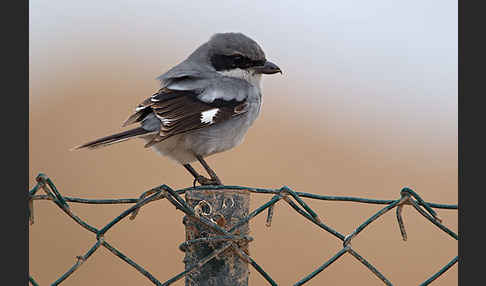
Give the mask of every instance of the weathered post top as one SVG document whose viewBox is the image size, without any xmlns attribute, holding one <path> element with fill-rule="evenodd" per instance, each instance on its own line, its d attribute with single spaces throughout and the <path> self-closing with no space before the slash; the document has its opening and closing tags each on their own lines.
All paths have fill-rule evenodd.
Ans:
<svg viewBox="0 0 486 286">
<path fill-rule="evenodd" d="M 186 202 L 193 208 L 196 214 L 212 221 L 226 231 L 230 231 L 235 225 L 249 214 L 249 208 L 250 196 L 249 192 L 242 190 L 231 190 L 220 189 L 216 190 L 192 190 L 185 193 Z M 237 236 L 242 239 L 237 240 L 229 238 L 228 233 L 220 233 L 195 219 L 185 215 L 183 222 L 185 224 L 186 236 L 185 256 L 184 261 L 186 271 L 219 249 L 233 243 L 248 255 L 248 243 L 249 227 L 248 222 L 231 231 L 231 235 Z M 228 247 L 202 266 L 186 275 L 185 286 L 247 286 L 249 273 L 248 264 L 232 247 Z"/>
</svg>

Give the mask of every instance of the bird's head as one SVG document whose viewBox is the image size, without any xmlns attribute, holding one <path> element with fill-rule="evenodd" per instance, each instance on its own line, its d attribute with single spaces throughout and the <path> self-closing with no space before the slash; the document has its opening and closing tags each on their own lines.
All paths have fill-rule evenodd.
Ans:
<svg viewBox="0 0 486 286">
<path fill-rule="evenodd" d="M 275 64 L 267 60 L 264 52 L 257 42 L 241 33 L 219 33 L 212 36 L 207 43 L 207 55 L 210 65 L 218 72 L 227 76 L 238 77 L 249 81 L 253 81 L 247 77 L 255 77 L 260 78 L 262 74 L 269 74 L 282 73 L 281 69 Z"/>
</svg>

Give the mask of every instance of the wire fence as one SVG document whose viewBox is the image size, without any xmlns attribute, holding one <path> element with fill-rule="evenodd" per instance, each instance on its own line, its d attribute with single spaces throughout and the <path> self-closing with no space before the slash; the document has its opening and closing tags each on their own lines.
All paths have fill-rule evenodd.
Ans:
<svg viewBox="0 0 486 286">
<path fill-rule="evenodd" d="M 82 227 L 95 235 L 96 241 L 92 247 L 82 256 L 78 256 L 75 264 L 55 281 L 50 285 L 58 285 L 64 281 L 70 276 L 96 251 L 102 246 L 134 268 L 156 285 L 169 285 L 188 275 L 228 249 L 232 249 L 240 258 L 247 262 L 271 285 L 278 285 L 267 272 L 239 247 L 237 242 L 242 240 L 253 241 L 252 237 L 244 237 L 234 234 L 235 230 L 266 210 L 267 210 L 266 226 L 270 226 L 272 220 L 274 207 L 277 202 L 282 201 L 286 203 L 299 214 L 325 231 L 336 237 L 342 244 L 342 249 L 320 266 L 295 283 L 294 286 L 303 285 L 320 273 L 344 255 L 348 253 L 365 266 L 386 285 L 393 285 L 379 270 L 352 248 L 350 242 L 375 220 L 395 208 L 398 225 L 402 238 L 406 240 L 407 236 L 401 213 L 404 205 L 410 205 L 425 218 L 448 235 L 458 241 L 458 235 L 441 223 L 441 220 L 433 209 L 458 209 L 457 205 L 441 204 L 426 202 L 416 193 L 408 188 L 403 188 L 400 192 L 400 198 L 393 200 L 379 200 L 353 197 L 333 196 L 327 196 L 301 192 L 297 192 L 286 186 L 278 189 L 270 189 L 239 186 L 199 186 L 175 190 L 166 185 L 162 185 L 142 193 L 139 198 L 125 199 L 87 199 L 62 196 L 50 178 L 43 174 L 39 174 L 36 178 L 37 183 L 29 192 L 28 208 L 30 225 L 34 224 L 34 200 L 49 200 L 53 202 L 67 215 Z M 226 241 L 220 247 L 193 265 L 164 282 L 161 282 L 141 266 L 107 242 L 103 235 L 124 218 L 134 219 L 142 206 L 164 198 L 187 215 L 215 231 L 219 235 L 203 239 L 207 241 Z M 229 230 L 224 229 L 214 222 L 196 213 L 194 209 L 187 204 L 181 195 L 190 190 L 242 190 L 258 194 L 273 194 L 274 196 L 267 202 L 253 211 Z M 386 205 L 348 235 L 340 233 L 321 221 L 315 211 L 306 204 L 303 198 L 328 201 L 344 201 L 371 204 Z M 99 230 L 77 216 L 70 208 L 69 203 L 98 204 L 134 204 Z M 420 285 L 428 285 L 458 262 L 458 256 L 456 256 Z M 182 250 L 189 245 L 201 243 L 195 240 L 182 243 L 179 247 Z M 40 285 L 29 275 L 30 284 L 35 286 Z M 40 190 L 46 194 L 36 194 Z"/>
</svg>

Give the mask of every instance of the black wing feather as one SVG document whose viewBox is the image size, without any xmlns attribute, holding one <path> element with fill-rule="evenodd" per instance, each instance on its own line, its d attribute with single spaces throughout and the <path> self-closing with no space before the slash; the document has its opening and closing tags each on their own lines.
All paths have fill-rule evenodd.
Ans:
<svg viewBox="0 0 486 286">
<path fill-rule="evenodd" d="M 145 118 L 152 113 L 161 121 L 160 127 L 160 131 L 156 133 L 151 141 L 144 146 L 148 147 L 175 135 L 202 128 L 227 120 L 234 116 L 237 116 L 246 112 L 248 104 L 246 100 L 240 101 L 234 99 L 229 101 L 221 99 L 217 99 L 210 103 L 204 102 L 198 99 L 199 92 L 195 91 L 186 91 L 172 90 L 167 88 L 163 88 L 137 106 L 136 112 L 129 117 L 122 126 L 140 122 L 143 126 Z M 217 108 L 218 110 L 211 122 L 202 122 L 202 112 L 211 110 Z"/>
</svg>

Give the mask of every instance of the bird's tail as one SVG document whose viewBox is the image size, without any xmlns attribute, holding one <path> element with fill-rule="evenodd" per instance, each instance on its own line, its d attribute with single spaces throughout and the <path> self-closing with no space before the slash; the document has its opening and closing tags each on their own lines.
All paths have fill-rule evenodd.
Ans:
<svg viewBox="0 0 486 286">
<path fill-rule="evenodd" d="M 148 131 L 142 128 L 143 127 L 139 127 L 134 129 L 129 130 L 119 133 L 104 137 L 95 140 L 75 147 L 70 150 L 89 149 L 93 149 L 107 146 L 124 141 L 135 138 L 155 132 L 153 131 Z"/>
</svg>

